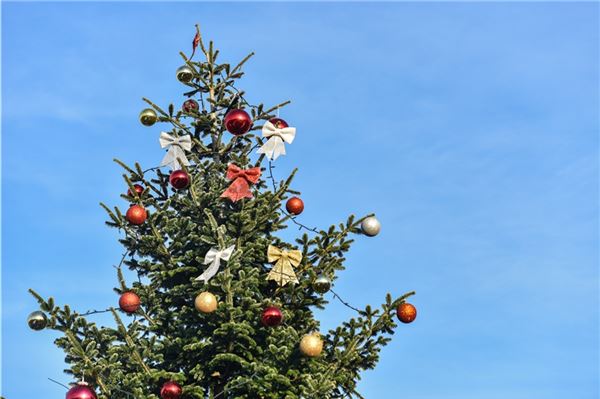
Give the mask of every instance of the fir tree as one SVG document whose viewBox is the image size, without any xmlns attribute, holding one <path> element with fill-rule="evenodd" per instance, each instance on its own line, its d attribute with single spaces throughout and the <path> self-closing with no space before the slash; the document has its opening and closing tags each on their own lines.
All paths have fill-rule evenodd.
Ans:
<svg viewBox="0 0 600 399">
<path fill-rule="evenodd" d="M 125 215 L 118 207 L 110 208 L 102 203 L 109 216 L 107 225 L 120 229 L 125 252 L 118 267 L 118 286 L 115 291 L 123 300 L 121 308 L 108 308 L 115 320 L 114 327 L 100 327 L 66 305 L 62 307 L 30 290 L 48 317 L 45 327 L 65 333 L 54 342 L 66 352 L 67 372 L 77 379 L 84 377 L 100 398 L 159 398 L 163 383 L 173 380 L 183 388 L 182 398 L 308 399 L 362 397 L 356 390 L 361 371 L 375 367 L 381 348 L 387 344 L 396 327 L 394 316 L 397 309 L 413 291 L 394 300 L 389 293 L 380 309 L 357 310 L 358 315 L 335 329 L 315 336 L 316 347 L 300 350 L 299 343 L 308 334 L 319 332 L 319 324 L 312 312 L 328 304 L 322 293 L 343 267 L 345 256 L 353 240 L 350 235 L 363 233 L 360 227 L 365 218 L 349 217 L 346 222 L 321 230 L 308 229 L 293 243 L 283 242 L 274 234 L 291 223 L 301 224 L 280 204 L 291 196 L 300 194 L 290 189 L 295 170 L 286 180 L 278 182 L 273 176 L 269 154 L 256 155 L 256 150 L 266 144 L 266 138 L 256 134 L 287 102 L 271 107 L 248 104 L 243 92 L 235 86 L 251 53 L 235 66 L 217 63 L 219 51 L 203 43 L 199 30 L 193 42 L 205 58 L 201 61 L 193 61 L 181 52 L 185 65 L 178 78 L 190 88 L 184 95 L 193 100 L 177 112 L 172 104 L 166 110 L 144 98 L 150 107 L 143 113 L 143 124 L 152 125 L 155 119 L 167 126 L 170 137 L 191 139 L 191 149 L 173 154 L 181 169 L 178 181 L 163 168 L 144 169 L 137 163 L 131 167 L 117 160 L 124 170 L 124 178 L 129 190 L 122 197 L 134 206 Z M 255 182 L 242 178 L 252 193 L 252 198 L 224 198 L 223 194 L 233 183 L 226 175 L 231 166 L 262 172 Z M 245 134 L 232 135 L 226 131 L 224 117 L 234 109 L 250 110 L 252 129 Z M 272 251 L 298 251 L 299 262 L 289 264 L 273 281 L 266 278 L 284 264 L 269 261 L 268 253 L 270 245 Z M 206 281 L 196 279 L 215 263 L 204 258 L 210 250 L 224 250 L 233 246 L 230 257 L 221 259 L 217 273 Z M 280 309 L 284 317 L 281 324 L 269 327 L 261 323 L 261 315 L 268 306 Z M 219 302 L 215 310 L 208 301 L 195 306 L 195 300 L 202 291 Z M 129 268 L 138 279 L 126 281 L 122 268 Z M 319 354 L 319 336 L 323 341 L 323 351 Z"/>
</svg>

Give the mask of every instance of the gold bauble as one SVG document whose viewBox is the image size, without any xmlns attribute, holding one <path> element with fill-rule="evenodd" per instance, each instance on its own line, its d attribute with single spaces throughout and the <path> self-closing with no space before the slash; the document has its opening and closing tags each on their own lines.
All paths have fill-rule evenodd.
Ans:
<svg viewBox="0 0 600 399">
<path fill-rule="evenodd" d="M 151 108 L 147 108 L 143 110 L 142 110 L 139 117 L 140 122 L 145 126 L 151 126 L 157 122 L 158 116 L 156 112 L 152 109 Z"/>
<path fill-rule="evenodd" d="M 212 293 L 208 292 L 202 292 L 196 297 L 195 302 L 195 306 L 197 310 L 203 313 L 210 313 L 214 312 L 217 308 L 218 304 L 217 298 Z"/>
<path fill-rule="evenodd" d="M 331 289 L 331 281 L 327 276 L 323 275 L 319 275 L 315 280 L 313 283 L 313 289 L 317 292 L 321 294 L 323 294 L 327 292 Z"/>
<path fill-rule="evenodd" d="M 312 333 L 304 336 L 300 343 L 300 350 L 303 355 L 310 357 L 316 357 L 320 355 L 323 349 L 323 341 L 319 333 Z"/>
</svg>

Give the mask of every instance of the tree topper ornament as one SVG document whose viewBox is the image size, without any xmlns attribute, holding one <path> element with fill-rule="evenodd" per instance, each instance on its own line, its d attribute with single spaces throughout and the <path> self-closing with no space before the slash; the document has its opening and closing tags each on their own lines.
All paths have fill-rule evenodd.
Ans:
<svg viewBox="0 0 600 399">
<path fill-rule="evenodd" d="M 233 253 L 235 249 L 235 244 L 223 250 L 218 250 L 214 247 L 209 250 L 205 256 L 204 263 L 205 265 L 210 264 L 210 265 L 200 276 L 196 278 L 196 281 L 203 281 L 206 283 L 218 272 L 220 265 L 220 260 L 228 261 Z"/>
<path fill-rule="evenodd" d="M 277 262 L 267 276 L 267 280 L 275 280 L 280 286 L 284 286 L 289 282 L 294 283 L 298 283 L 298 280 L 292 267 L 297 267 L 300 263 L 302 259 L 302 253 L 298 250 L 293 250 L 289 251 L 280 249 L 272 245 L 269 244 L 267 254 L 269 264 L 270 263 Z"/>
<path fill-rule="evenodd" d="M 269 159 L 273 160 L 277 159 L 280 155 L 284 155 L 286 154 L 284 141 L 291 144 L 295 138 L 296 132 L 296 128 L 292 127 L 278 127 L 270 121 L 267 121 L 262 128 L 262 136 L 268 139 L 264 145 L 260 147 L 257 153 L 266 155 Z"/>
<path fill-rule="evenodd" d="M 190 135 L 176 136 L 165 132 L 161 132 L 159 140 L 161 148 L 169 148 L 163 159 L 160 166 L 169 166 L 173 170 L 177 170 L 182 169 L 180 165 L 189 165 L 189 161 L 185 155 L 185 151 L 190 151 L 192 146 L 192 141 Z"/>
</svg>

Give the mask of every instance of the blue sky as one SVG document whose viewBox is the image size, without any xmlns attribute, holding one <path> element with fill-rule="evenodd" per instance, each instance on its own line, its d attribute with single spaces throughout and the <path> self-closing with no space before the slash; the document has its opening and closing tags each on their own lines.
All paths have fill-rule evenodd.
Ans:
<svg viewBox="0 0 600 399">
<path fill-rule="evenodd" d="M 378 369 L 365 373 L 360 388 L 369 399 L 481 399 L 598 399 L 598 86 L 598 3 L 506 3 L 177 3 L 2 3 L 2 394 L 9 399 L 42 396 L 49 399 L 64 398 L 64 389 L 47 381 L 48 377 L 64 382 L 62 352 L 53 346 L 54 333 L 29 331 L 24 318 L 37 306 L 26 290 L 30 287 L 82 311 L 116 305 L 114 268 L 120 254 L 117 232 L 106 228 L 99 201 L 126 207 L 119 195 L 124 189 L 120 171 L 111 158 L 157 166 L 163 154 L 156 141 L 161 127 L 145 128 L 136 121 L 144 95 L 163 105 L 182 102 L 183 87 L 174 79 L 180 50 L 188 52 L 195 23 L 201 23 L 205 37 L 214 39 L 222 58 L 234 63 L 252 50 L 258 54 L 248 65 L 242 85 L 251 101 L 272 104 L 290 98 L 294 102 L 280 114 L 299 129 L 297 139 L 277 164 L 278 177 L 299 166 L 295 188 L 301 190 L 307 208 L 301 218 L 306 224 L 324 227 L 345 219 L 348 214 L 376 212 L 384 227 L 380 236 L 370 239 L 358 237 L 335 289 L 353 305 L 380 304 L 387 291 L 399 295 L 414 288 L 419 316 L 413 324 L 399 327 L 392 343 L 383 350 Z M 350 311 L 334 301 L 320 316 L 324 327 L 331 327 L 352 316 Z"/>
</svg>

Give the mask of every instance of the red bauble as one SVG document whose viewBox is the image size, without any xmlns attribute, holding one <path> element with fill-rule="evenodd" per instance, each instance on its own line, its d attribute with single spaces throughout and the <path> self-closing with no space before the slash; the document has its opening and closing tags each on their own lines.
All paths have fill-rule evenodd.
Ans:
<svg viewBox="0 0 600 399">
<path fill-rule="evenodd" d="M 403 303 L 398 306 L 397 311 L 397 316 L 401 322 L 406 323 L 410 323 L 416 319 L 417 313 L 416 307 L 409 303 Z"/>
<path fill-rule="evenodd" d="M 164 399 L 179 399 L 182 393 L 182 389 L 180 385 L 174 381 L 169 381 L 164 383 L 161 389 L 160 394 L 161 398 Z"/>
<path fill-rule="evenodd" d="M 182 108 L 183 111 L 189 113 L 197 111 L 199 109 L 199 105 L 198 102 L 192 99 L 188 99 L 183 103 Z"/>
<path fill-rule="evenodd" d="M 142 186 L 138 184 L 134 184 L 133 187 L 137 195 L 138 196 L 142 194 L 144 190 L 143 186 Z M 129 196 L 133 196 L 131 189 L 128 189 L 127 194 Z"/>
<path fill-rule="evenodd" d="M 136 225 L 140 225 L 144 223 L 147 218 L 147 213 L 143 206 L 137 205 L 133 205 L 126 211 L 126 219 L 132 224 Z"/>
<path fill-rule="evenodd" d="M 173 188 L 180 190 L 188 187 L 190 183 L 190 178 L 188 174 L 183 170 L 175 170 L 170 174 L 169 181 Z"/>
<path fill-rule="evenodd" d="M 122 294 L 119 300 L 119 307 L 125 312 L 130 314 L 135 312 L 140 308 L 141 301 L 138 295 L 131 291 L 129 291 Z"/>
<path fill-rule="evenodd" d="M 235 135 L 241 135 L 249 131 L 252 126 L 252 119 L 248 113 L 241 109 L 236 109 L 228 112 L 224 119 L 224 125 L 227 130 L 231 133 Z"/>
<path fill-rule="evenodd" d="M 284 120 L 280 118 L 273 118 L 269 120 L 276 128 L 281 129 L 289 127 L 288 123 Z"/>
<path fill-rule="evenodd" d="M 97 399 L 96 393 L 85 383 L 81 382 L 69 389 L 66 395 L 66 399 Z"/>
<path fill-rule="evenodd" d="M 272 306 L 266 308 L 263 312 L 261 317 L 261 321 L 264 326 L 269 327 L 274 327 L 280 325 L 283 319 L 283 315 L 280 309 L 276 307 Z"/>
<path fill-rule="evenodd" d="M 286 205 L 286 209 L 289 213 L 294 215 L 298 215 L 302 213 L 304 209 L 304 205 L 302 200 L 300 198 L 296 197 L 292 197 L 287 201 Z"/>
</svg>

